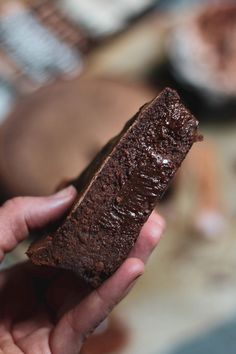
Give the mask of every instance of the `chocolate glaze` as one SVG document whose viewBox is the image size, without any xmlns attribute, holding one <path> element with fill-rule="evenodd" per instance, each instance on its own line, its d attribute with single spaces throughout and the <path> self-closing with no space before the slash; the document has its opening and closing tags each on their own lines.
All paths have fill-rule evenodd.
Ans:
<svg viewBox="0 0 236 354">
<path fill-rule="evenodd" d="M 36 265 L 48 265 L 75 271 L 80 277 L 96 288 L 117 269 L 128 255 L 138 237 L 140 230 L 158 201 L 162 196 L 193 143 L 199 138 L 197 131 L 198 123 L 188 110 L 183 106 L 176 92 L 168 88 L 148 104 L 144 105 L 141 109 L 126 125 L 120 134 L 109 142 L 74 183 L 78 191 L 78 197 L 71 211 L 56 230 L 30 246 L 27 254 Z"/>
</svg>

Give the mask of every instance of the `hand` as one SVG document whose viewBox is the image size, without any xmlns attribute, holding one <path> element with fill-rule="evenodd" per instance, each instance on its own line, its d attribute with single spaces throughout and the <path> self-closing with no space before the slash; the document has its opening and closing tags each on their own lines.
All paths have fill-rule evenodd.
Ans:
<svg viewBox="0 0 236 354">
<path fill-rule="evenodd" d="M 129 257 L 116 272 L 113 276 L 108 279 L 100 288 L 93 290 L 76 277 L 72 272 L 33 266 L 30 261 L 0 272 L 0 354 L 78 354 L 86 337 L 104 320 L 114 307 L 129 291 L 139 276 L 143 274 L 145 263 L 160 239 L 164 226 L 164 220 L 158 215 L 153 213 L 143 228 L 136 244 Z M 62 215 L 71 205 L 76 195 L 74 187 L 70 187 L 50 197 L 26 198 L 15 198 L 5 203 L 0 209 L 0 261 L 4 258 L 4 254 L 15 248 L 17 244 L 27 237 L 30 230 L 41 228 Z"/>
</svg>

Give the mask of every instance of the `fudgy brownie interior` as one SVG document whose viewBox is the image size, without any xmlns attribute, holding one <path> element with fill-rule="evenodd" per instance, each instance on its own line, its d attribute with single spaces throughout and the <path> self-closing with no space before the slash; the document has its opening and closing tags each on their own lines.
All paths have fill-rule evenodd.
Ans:
<svg viewBox="0 0 236 354">
<path fill-rule="evenodd" d="M 29 249 L 27 254 L 35 264 L 52 266 L 72 270 L 92 286 L 97 287 L 112 274 L 118 268 L 128 255 L 138 237 L 140 230 L 158 201 L 162 196 L 193 143 L 199 139 L 197 130 L 198 122 L 182 104 L 178 95 L 174 90 L 167 88 L 151 102 L 143 106 L 140 110 L 125 126 L 121 133 L 110 141 L 102 150 L 83 173 L 73 182 L 78 192 L 78 197 L 71 211 L 55 230 L 34 243 Z"/>
</svg>

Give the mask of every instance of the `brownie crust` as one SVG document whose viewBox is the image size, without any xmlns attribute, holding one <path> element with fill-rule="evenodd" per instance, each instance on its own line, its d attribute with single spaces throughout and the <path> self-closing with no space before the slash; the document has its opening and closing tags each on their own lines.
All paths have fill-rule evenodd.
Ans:
<svg viewBox="0 0 236 354">
<path fill-rule="evenodd" d="M 73 182 L 78 192 L 78 196 L 74 205 L 69 213 L 56 229 L 31 245 L 27 253 L 34 264 L 41 265 L 47 265 L 72 270 L 93 287 L 97 287 L 110 276 L 111 276 L 127 257 L 136 241 L 142 226 L 168 187 L 174 175 L 188 152 L 195 141 L 199 140 L 198 129 L 198 122 L 182 104 L 178 95 L 174 90 L 167 88 L 151 102 L 143 106 L 140 110 L 125 126 L 121 133 L 110 141 L 102 150 L 83 173 Z"/>
</svg>

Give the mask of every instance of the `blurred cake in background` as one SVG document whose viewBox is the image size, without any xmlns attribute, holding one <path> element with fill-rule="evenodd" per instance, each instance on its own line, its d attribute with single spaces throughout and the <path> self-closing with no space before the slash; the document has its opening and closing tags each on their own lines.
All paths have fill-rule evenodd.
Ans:
<svg viewBox="0 0 236 354">
<path fill-rule="evenodd" d="M 178 22 L 173 28 L 171 32 L 168 49 L 170 62 L 173 70 L 176 77 L 199 91 L 203 95 L 207 95 L 207 99 L 214 101 L 224 100 L 236 97 L 236 3 L 231 1 L 223 1 L 216 4 L 212 3 L 198 8 L 194 11 L 184 13 Z"/>
<path fill-rule="evenodd" d="M 144 86 L 134 85 L 107 79 L 85 78 L 81 77 L 72 81 L 62 81 L 41 89 L 30 96 L 26 97 L 19 102 L 14 111 L 3 124 L 0 130 L 0 164 L 1 168 L 0 172 L 1 188 L 8 196 L 19 195 L 39 195 L 53 192 L 63 180 L 69 180 L 77 176 L 92 159 L 104 144 L 113 136 L 119 132 L 127 120 L 146 102 L 152 99 L 156 94 Z"/>
</svg>

